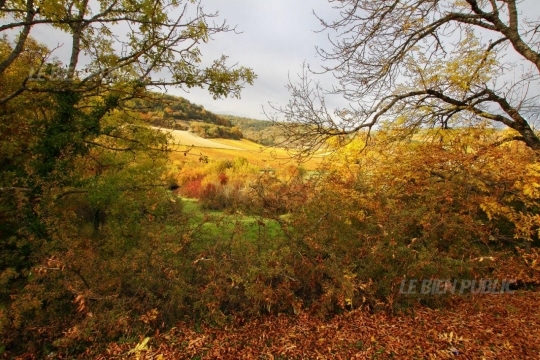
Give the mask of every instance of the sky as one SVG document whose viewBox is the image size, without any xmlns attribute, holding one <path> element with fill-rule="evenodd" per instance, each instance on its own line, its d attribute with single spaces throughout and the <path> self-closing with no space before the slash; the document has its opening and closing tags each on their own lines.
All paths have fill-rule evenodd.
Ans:
<svg viewBox="0 0 540 360">
<path fill-rule="evenodd" d="M 236 25 L 241 34 L 222 34 L 203 48 L 203 57 L 210 59 L 216 58 L 224 54 L 229 56 L 232 63 L 252 68 L 258 76 L 253 86 L 248 86 L 243 90 L 241 99 L 215 100 L 203 89 L 191 90 L 189 94 L 179 91 L 171 91 L 174 95 L 179 95 L 216 113 L 243 116 L 258 119 L 267 119 L 262 110 L 271 111 L 269 103 L 279 106 L 286 105 L 291 97 L 285 87 L 289 81 L 289 77 L 294 81 L 302 71 L 302 63 L 307 62 L 314 69 L 320 69 L 321 59 L 317 57 L 316 46 L 331 50 L 331 45 L 328 39 L 329 32 L 321 32 L 322 25 L 313 13 L 326 20 L 338 19 L 339 13 L 328 0 L 274 0 L 270 1 L 250 0 L 200 0 L 206 12 L 218 11 L 221 19 L 226 19 L 231 26 Z M 519 4 L 523 22 L 526 17 L 534 18 L 540 15 L 539 0 L 526 0 Z M 347 107 L 346 100 L 326 97 L 328 108 Z M 336 83 L 330 75 L 312 77 L 321 82 L 324 88 L 329 89 Z M 515 61 L 519 59 L 514 51 L 510 51 L 505 60 Z M 517 77 L 516 73 L 500 77 L 504 81 Z M 490 37 L 490 33 L 483 34 L 476 28 L 476 33 Z"/>
<path fill-rule="evenodd" d="M 237 63 L 253 69 L 257 76 L 253 86 L 248 86 L 242 91 L 241 99 L 231 99 L 215 100 L 203 89 L 191 89 L 189 93 L 172 89 L 169 93 L 182 96 L 194 103 L 201 105 L 213 112 L 260 119 L 266 119 L 262 109 L 270 110 L 269 102 L 279 106 L 287 103 L 290 97 L 286 87 L 289 77 L 294 80 L 302 70 L 303 61 L 315 66 L 321 62 L 316 56 L 315 46 L 328 46 L 327 34 L 315 31 L 322 29 L 320 22 L 314 15 L 313 11 L 324 18 L 335 16 L 335 11 L 327 0 L 276 0 L 268 1 L 246 0 L 201 0 L 205 12 L 218 11 L 221 19 L 226 19 L 228 24 L 235 27 L 241 34 L 228 33 L 217 36 L 201 49 L 206 60 L 217 58 L 223 54 L 228 56 L 231 64 Z"/>
<path fill-rule="evenodd" d="M 314 12 L 325 19 L 337 18 L 337 13 L 328 0 L 274 0 L 270 1 L 250 0 L 199 0 L 206 13 L 219 12 L 215 22 L 220 24 L 224 19 L 230 27 L 236 27 L 237 34 L 232 32 L 217 34 L 211 42 L 201 45 L 203 63 L 208 65 L 223 55 L 229 56 L 229 63 L 250 68 L 257 74 L 257 78 L 252 86 L 247 85 L 242 92 L 241 99 L 229 98 L 214 100 L 207 90 L 198 88 L 187 91 L 179 89 L 168 89 L 168 93 L 180 96 L 213 112 L 259 119 L 266 119 L 262 109 L 270 110 L 269 103 L 284 106 L 290 98 L 286 86 L 290 78 L 294 80 L 302 70 L 302 64 L 306 62 L 317 69 L 321 62 L 316 56 L 316 46 L 328 47 L 327 33 L 320 33 L 322 27 Z M 69 35 L 48 26 L 39 26 L 32 30 L 31 36 L 53 48 L 60 45 L 53 54 L 66 64 L 69 58 L 71 40 Z M 327 86 L 331 87 L 330 76 L 326 76 Z"/>
<path fill-rule="evenodd" d="M 258 119 L 266 119 L 263 108 L 268 112 L 272 112 L 270 103 L 278 107 L 286 105 L 291 97 L 286 87 L 290 78 L 294 83 L 302 71 L 302 63 L 307 63 L 314 69 L 320 69 L 321 61 L 316 52 L 316 46 L 330 50 L 331 45 L 327 37 L 332 34 L 321 32 L 322 25 L 313 12 L 326 20 L 338 19 L 338 13 L 328 0 L 274 0 L 270 1 L 252 0 L 200 0 L 206 13 L 218 12 L 217 24 L 224 20 L 240 33 L 218 33 L 211 42 L 201 45 L 203 63 L 209 64 L 223 55 L 229 56 L 229 63 L 252 68 L 258 77 L 252 86 L 247 85 L 242 92 L 241 99 L 230 98 L 214 100 L 205 89 L 190 89 L 189 93 L 179 89 L 169 89 L 169 93 L 183 97 L 196 104 L 203 105 L 205 109 L 220 114 L 227 114 Z M 65 60 L 69 57 L 70 39 L 68 35 L 49 27 L 35 27 L 30 35 L 52 47 L 63 44 L 54 54 Z M 523 14 L 534 17 L 540 16 L 539 0 L 527 0 L 519 5 Z M 316 77 L 327 90 L 336 83 L 330 75 Z M 344 100 L 335 100 L 326 98 L 329 109 L 348 106 Z M 506 74 L 510 78 L 516 75 Z"/>
</svg>

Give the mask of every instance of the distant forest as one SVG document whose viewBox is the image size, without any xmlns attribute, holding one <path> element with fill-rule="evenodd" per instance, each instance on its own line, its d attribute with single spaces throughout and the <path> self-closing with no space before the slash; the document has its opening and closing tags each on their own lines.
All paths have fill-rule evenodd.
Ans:
<svg viewBox="0 0 540 360">
<path fill-rule="evenodd" d="M 284 140 L 280 134 L 279 130 L 272 121 L 264 120 L 260 120 L 229 115 L 219 115 L 241 130 L 245 138 L 266 146 L 273 146 L 278 144 Z"/>
<path fill-rule="evenodd" d="M 269 146 L 276 144 L 279 140 L 277 129 L 271 121 L 265 120 L 260 120 L 230 115 L 219 115 L 205 109 L 203 106 L 195 104 L 184 98 L 170 95 L 161 95 L 155 94 L 160 97 L 160 101 L 150 101 L 138 100 L 137 105 L 138 110 L 142 113 L 144 118 L 156 126 L 180 130 L 188 130 L 204 138 L 223 138 L 238 139 L 245 138 L 258 143 Z"/>
</svg>

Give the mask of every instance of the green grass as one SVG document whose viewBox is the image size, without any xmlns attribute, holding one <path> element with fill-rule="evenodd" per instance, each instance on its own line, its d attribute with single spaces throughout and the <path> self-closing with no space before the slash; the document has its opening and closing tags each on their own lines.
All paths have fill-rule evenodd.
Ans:
<svg viewBox="0 0 540 360">
<path fill-rule="evenodd" d="M 196 199 L 192 199 L 182 198 L 184 209 L 184 213 L 190 217 L 190 224 L 196 235 L 197 243 L 192 245 L 201 250 L 206 247 L 221 241 L 229 241 L 234 240 L 254 244 L 265 242 L 265 248 L 272 247 L 273 242 L 276 247 L 280 241 L 275 241 L 284 238 L 284 233 L 278 221 L 257 216 L 247 215 L 239 213 L 230 214 L 220 211 L 213 211 L 203 210 Z"/>
</svg>

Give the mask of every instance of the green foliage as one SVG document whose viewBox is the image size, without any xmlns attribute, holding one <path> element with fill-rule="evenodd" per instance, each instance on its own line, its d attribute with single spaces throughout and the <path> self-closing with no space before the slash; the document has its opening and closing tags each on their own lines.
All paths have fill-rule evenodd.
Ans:
<svg viewBox="0 0 540 360">
<path fill-rule="evenodd" d="M 283 142 L 284 138 L 279 128 L 272 121 L 251 119 L 229 115 L 221 115 L 226 119 L 240 129 L 246 139 L 259 143 L 266 146 L 272 146 Z"/>
<path fill-rule="evenodd" d="M 194 133 L 204 138 L 220 138 L 240 140 L 244 136 L 238 127 L 227 127 L 196 122 L 190 122 L 190 130 Z"/>
<path fill-rule="evenodd" d="M 172 128 L 180 126 L 186 126 L 190 122 L 194 121 L 198 123 L 212 124 L 221 127 L 233 127 L 232 123 L 222 116 L 218 115 L 206 110 L 201 106 L 192 103 L 186 99 L 181 97 L 169 95 L 153 94 L 155 98 L 151 101 L 140 100 L 135 102 L 136 109 L 145 114 L 145 117 L 149 119 L 154 125 Z"/>
<path fill-rule="evenodd" d="M 226 25 L 214 27 L 207 23 L 208 16 L 195 7 L 179 17 L 169 12 L 174 8 L 192 3 L 176 2 L 100 3 L 96 4 L 47 1 L 39 4 L 10 2 L 1 12 L 13 22 L 2 25 L 0 30 L 21 30 L 19 36 L 0 38 L 0 332 L 4 351 L 14 356 L 23 352 L 42 357 L 53 351 L 60 351 L 68 356 L 83 351 L 85 345 L 152 331 L 160 324 L 170 325 L 189 312 L 193 265 L 188 251 L 193 230 L 182 210 L 182 205 L 168 190 L 173 184 L 167 162 L 170 149 L 168 136 L 150 127 L 140 107 L 152 105 L 160 96 L 145 89 L 153 86 L 206 87 L 214 97 L 238 96 L 242 87 L 253 82 L 255 76 L 250 68 L 226 66 L 226 57 L 221 57 L 206 68 L 202 67 L 198 41 L 208 41 L 212 34 L 228 31 Z M 28 31 L 42 23 L 50 24 L 71 37 L 71 54 L 68 65 L 50 58 L 50 50 L 28 37 Z M 122 55 L 111 45 L 119 39 L 111 25 L 121 23 L 131 30 L 122 40 Z M 152 80 L 152 75 L 168 69 L 172 80 L 165 85 L 162 80 Z M 83 65 L 78 61 L 83 51 L 88 56 Z M 214 115 L 208 115 L 217 122 L 228 123 Z M 17 23 L 15 19 L 25 19 L 25 24 Z M 195 109 L 195 113 L 205 113 L 204 109 Z"/>
<path fill-rule="evenodd" d="M 43 119 L 42 123 L 37 125 L 41 128 L 41 135 L 35 150 L 36 157 L 36 171 L 39 176 L 45 176 L 51 172 L 56 168 L 60 173 L 70 171 L 65 167 L 70 165 L 71 157 L 84 155 L 88 152 L 89 147 L 85 140 L 89 138 L 98 136 L 100 133 L 100 120 L 108 110 L 117 106 L 117 98 L 107 97 L 103 105 L 95 107 L 88 115 L 76 107 L 81 102 L 81 95 L 75 92 L 69 91 L 54 94 L 51 105 L 56 111 L 50 118 L 51 121 Z M 60 165 L 58 160 L 63 156 L 67 160 Z M 71 154 L 66 156 L 68 152 Z"/>
</svg>

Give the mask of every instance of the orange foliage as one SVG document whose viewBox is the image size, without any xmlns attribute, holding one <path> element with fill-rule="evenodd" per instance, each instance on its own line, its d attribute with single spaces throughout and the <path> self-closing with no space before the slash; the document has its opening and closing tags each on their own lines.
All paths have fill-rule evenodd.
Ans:
<svg viewBox="0 0 540 360">
<path fill-rule="evenodd" d="M 108 359 L 115 356 L 133 360 L 138 356 L 143 359 L 191 359 L 199 357 L 203 359 L 275 359 L 282 358 L 317 359 L 426 358 L 450 358 L 454 357 L 500 359 L 537 359 L 540 352 L 538 340 L 540 325 L 540 315 L 536 307 L 540 300 L 540 293 L 526 293 L 518 295 L 499 295 L 478 297 L 471 301 L 461 301 L 443 311 L 419 307 L 415 309 L 413 314 L 394 317 L 382 313 L 370 314 L 360 311 L 352 311 L 326 322 L 303 314 L 293 317 L 282 316 L 253 320 L 245 323 L 244 319 L 237 318 L 236 323 L 224 329 L 204 326 L 197 332 L 192 324 L 182 323 L 169 332 L 158 334 L 147 340 L 147 347 L 137 354 L 127 355 L 129 351 L 135 348 L 135 344 L 113 343 L 99 355 L 95 355 L 96 348 L 89 348 L 85 356 L 97 359 Z"/>
</svg>

